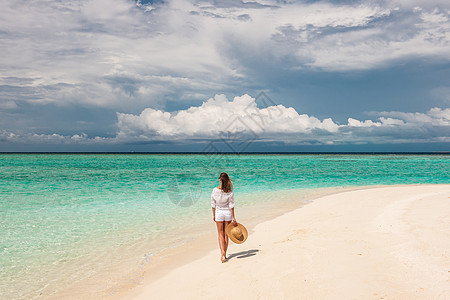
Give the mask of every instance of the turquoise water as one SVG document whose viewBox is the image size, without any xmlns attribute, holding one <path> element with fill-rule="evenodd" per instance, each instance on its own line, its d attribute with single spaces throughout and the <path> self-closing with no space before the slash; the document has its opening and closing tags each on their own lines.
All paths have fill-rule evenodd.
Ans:
<svg viewBox="0 0 450 300">
<path fill-rule="evenodd" d="M 52 293 L 58 284 L 48 284 L 63 279 L 71 282 L 80 280 L 109 263 L 130 259 L 130 264 L 136 264 L 161 250 L 148 245 L 163 235 L 168 244 L 184 240 L 178 230 L 182 222 L 190 222 L 194 219 L 209 220 L 211 214 L 209 205 L 211 188 L 218 185 L 219 172 L 227 171 L 233 180 L 237 203 L 242 206 L 253 205 L 251 195 L 259 192 L 330 187 L 430 183 L 450 183 L 450 156 L 442 155 L 172 155 L 52 154 L 9 154 L 0 156 L 0 299 L 24 299 L 44 297 Z M 128 256 L 141 255 L 136 260 Z"/>
</svg>

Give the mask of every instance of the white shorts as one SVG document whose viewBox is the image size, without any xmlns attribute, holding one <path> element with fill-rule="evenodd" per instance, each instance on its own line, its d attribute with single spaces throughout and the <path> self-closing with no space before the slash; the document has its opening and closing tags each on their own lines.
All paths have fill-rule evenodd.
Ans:
<svg viewBox="0 0 450 300">
<path fill-rule="evenodd" d="M 215 221 L 218 222 L 226 221 L 230 221 L 232 220 L 232 216 L 231 211 L 230 209 L 224 209 L 216 208 L 215 211 Z"/>
</svg>

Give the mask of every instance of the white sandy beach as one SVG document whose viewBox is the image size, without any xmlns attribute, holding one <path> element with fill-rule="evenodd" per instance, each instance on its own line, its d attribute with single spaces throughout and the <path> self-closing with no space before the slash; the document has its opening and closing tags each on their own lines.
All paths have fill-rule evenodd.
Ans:
<svg viewBox="0 0 450 300">
<path fill-rule="evenodd" d="M 216 239 L 211 236 L 195 245 L 191 245 L 149 267 L 141 284 L 125 294 L 120 295 L 122 299 L 426 299 L 450 299 L 450 185 L 416 185 L 371 188 L 344 192 L 320 198 L 305 206 L 251 228 L 248 240 L 242 245 L 230 244 L 228 252 L 230 259 L 224 265 L 220 262 Z M 214 249 L 203 255 L 201 250 L 203 246 Z"/>
</svg>

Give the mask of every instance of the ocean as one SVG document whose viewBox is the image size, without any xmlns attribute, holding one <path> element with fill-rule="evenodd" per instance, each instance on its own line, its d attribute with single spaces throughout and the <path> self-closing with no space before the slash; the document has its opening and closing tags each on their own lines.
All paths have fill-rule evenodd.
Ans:
<svg viewBox="0 0 450 300">
<path fill-rule="evenodd" d="M 0 299 L 44 299 L 78 282 L 93 280 L 100 274 L 117 274 L 116 279 L 133 281 L 132 275 L 144 265 L 150 263 L 153 256 L 168 248 L 180 245 L 200 235 L 203 231 L 185 230 L 211 221 L 210 195 L 212 188 L 219 185 L 218 175 L 225 170 L 230 176 L 234 186 L 236 209 L 268 204 L 275 205 L 287 191 L 301 195 L 317 189 L 381 185 L 412 184 L 450 184 L 450 155 L 362 154 L 98 154 L 0 154 Z M 260 197 L 266 194 L 278 197 Z"/>
</svg>

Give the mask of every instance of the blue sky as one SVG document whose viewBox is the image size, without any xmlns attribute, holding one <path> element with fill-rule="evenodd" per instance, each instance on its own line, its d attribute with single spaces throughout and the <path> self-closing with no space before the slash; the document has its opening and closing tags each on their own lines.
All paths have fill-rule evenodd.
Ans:
<svg viewBox="0 0 450 300">
<path fill-rule="evenodd" d="M 0 7 L 0 151 L 207 151 L 214 149 L 240 152 L 247 151 L 450 151 L 450 3 L 446 1 L 405 0 L 389 1 L 136 1 L 127 0 L 65 1 L 37 1 L 3 0 Z"/>
</svg>

